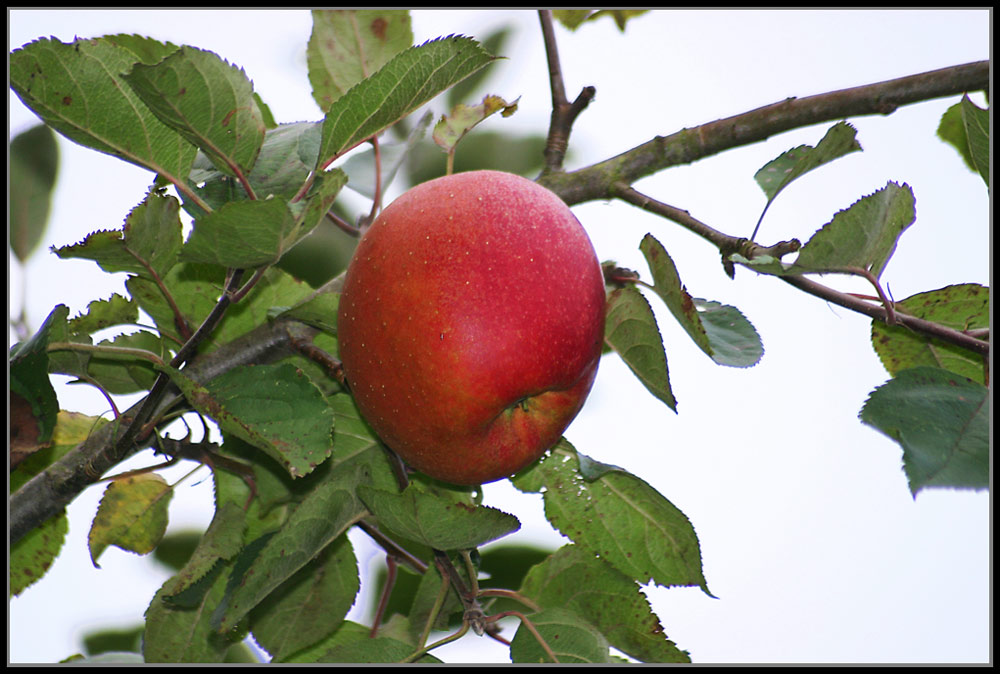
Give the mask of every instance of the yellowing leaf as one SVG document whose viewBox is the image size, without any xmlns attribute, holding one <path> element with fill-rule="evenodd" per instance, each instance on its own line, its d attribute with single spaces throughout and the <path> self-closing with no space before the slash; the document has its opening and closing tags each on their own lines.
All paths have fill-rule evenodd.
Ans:
<svg viewBox="0 0 1000 674">
<path fill-rule="evenodd" d="M 122 549 L 140 554 L 147 554 L 154 549 L 164 534 L 167 523 L 167 510 L 173 489 L 157 474 L 150 473 L 115 480 L 108 487 L 102 499 L 90 531 L 89 540 L 92 561 L 98 569 L 97 559 L 110 544 Z"/>
<path fill-rule="evenodd" d="M 447 152 L 453 151 L 458 142 L 475 126 L 490 116 L 499 111 L 503 117 L 509 117 L 516 111 L 519 98 L 509 104 L 503 98 L 493 95 L 486 95 L 480 104 L 471 106 L 459 104 L 454 107 L 449 115 L 443 115 L 439 122 L 434 127 L 433 136 L 434 142 Z"/>
</svg>

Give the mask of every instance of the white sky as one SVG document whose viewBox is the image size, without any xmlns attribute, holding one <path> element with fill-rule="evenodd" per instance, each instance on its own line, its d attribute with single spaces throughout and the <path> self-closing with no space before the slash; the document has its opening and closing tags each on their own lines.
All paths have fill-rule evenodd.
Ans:
<svg viewBox="0 0 1000 674">
<path fill-rule="evenodd" d="M 680 413 L 674 414 L 650 396 L 620 362 L 606 357 L 588 405 L 566 435 L 584 455 L 627 468 L 648 481 L 688 516 L 699 535 L 710 598 L 697 589 L 646 589 L 667 634 L 697 662 L 988 662 L 991 654 L 990 494 L 936 490 L 910 496 L 898 446 L 856 420 L 869 392 L 889 378 L 868 344 L 869 321 L 741 269 L 733 282 L 723 274 L 713 247 L 671 224 L 620 204 L 600 202 L 574 207 L 602 258 L 646 272 L 637 244 L 650 231 L 666 246 L 691 294 L 739 307 L 761 333 L 766 351 L 762 364 L 746 371 L 713 366 L 655 302 Z M 597 86 L 597 97 L 574 128 L 574 168 L 620 153 L 650 138 L 782 100 L 990 58 L 990 11 L 659 11 L 632 22 L 623 37 L 609 20 L 557 34 L 569 97 L 586 85 Z M 853 119 L 863 149 L 796 182 L 772 205 L 758 240 L 806 239 L 837 212 L 892 180 L 909 183 L 916 195 L 917 221 L 904 235 L 883 279 L 896 299 L 955 283 L 991 283 L 989 198 L 980 178 L 964 169 L 955 151 L 934 139 L 938 119 L 957 97 L 904 108 L 890 117 Z M 312 25 L 308 11 L 14 11 L 9 12 L 9 48 L 49 34 L 63 40 L 129 31 L 209 49 L 244 68 L 281 123 L 321 117 L 309 93 L 303 51 Z M 55 662 L 81 650 L 80 635 L 92 629 L 131 627 L 168 574 L 150 561 L 111 547 L 96 570 L 90 563 L 85 538 L 102 489 L 90 488 L 70 508 L 71 534 L 48 576 L 9 603 L 9 661 Z M 46 249 L 76 242 L 98 228 L 117 228 L 148 187 L 150 173 L 63 141 L 59 183 L 46 241 L 23 272 L 9 256 L 9 311 L 18 311 L 23 288 L 35 328 L 57 303 L 82 312 L 89 301 L 124 292 L 123 275 L 109 276 L 87 261 L 60 261 Z M 825 123 L 645 179 L 637 188 L 729 233 L 748 236 L 766 200 L 752 178 L 759 167 L 793 145 L 817 143 L 830 125 Z M 414 11 L 416 42 L 457 32 L 480 38 L 506 21 L 519 27 L 496 68 L 489 92 L 520 101 L 517 115 L 488 125 L 545 131 L 550 100 L 538 24 L 534 11 Z M 508 540 L 558 546 L 564 541 L 543 519 L 539 498 L 516 493 L 506 481 L 487 486 L 487 503 L 520 517 L 523 529 Z M 211 517 L 211 488 L 205 468 L 178 488 L 171 507 L 172 529 L 206 525 Z M 506 649 L 470 635 L 436 654 L 450 662 L 507 662 Z M 61 387 L 62 407 L 99 415 L 107 405 L 93 390 Z M 9 134 L 16 134 L 37 120 L 9 93 Z M 355 537 L 363 571 L 380 558 L 360 537 Z M 844 289 L 867 291 L 863 286 L 823 279 Z M 190 467 L 169 474 L 174 481 Z"/>
</svg>

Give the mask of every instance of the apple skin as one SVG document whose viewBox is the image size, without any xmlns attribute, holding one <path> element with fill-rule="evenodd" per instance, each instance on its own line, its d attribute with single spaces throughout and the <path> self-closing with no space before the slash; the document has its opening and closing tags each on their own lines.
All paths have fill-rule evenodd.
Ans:
<svg viewBox="0 0 1000 674">
<path fill-rule="evenodd" d="M 434 478 L 458 485 L 476 485 L 509 477 L 551 449 L 580 410 L 593 384 L 601 355 L 605 316 L 605 288 L 599 262 L 586 232 L 564 202 L 548 190 L 527 179 L 508 173 L 484 170 L 454 174 L 420 184 L 399 197 L 382 212 L 361 239 L 347 270 L 338 312 L 339 351 L 347 382 L 363 417 L 385 443 L 411 467 Z"/>
</svg>

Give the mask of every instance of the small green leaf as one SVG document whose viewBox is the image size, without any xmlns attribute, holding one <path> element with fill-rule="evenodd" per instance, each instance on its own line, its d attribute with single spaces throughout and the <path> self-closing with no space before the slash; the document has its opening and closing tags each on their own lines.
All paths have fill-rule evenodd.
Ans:
<svg viewBox="0 0 1000 674">
<path fill-rule="evenodd" d="M 213 264 L 234 268 L 256 268 L 271 265 L 312 229 L 329 209 L 347 179 L 342 171 L 334 170 L 317 177 L 312 194 L 307 198 L 304 209 L 294 212 L 288 203 L 279 198 L 250 201 L 234 201 L 224 204 L 221 208 L 196 219 L 193 231 L 180 255 L 183 261 Z"/>
<path fill-rule="evenodd" d="M 510 103 L 498 96 L 486 94 L 479 105 L 472 105 L 458 104 L 453 107 L 449 115 L 443 115 L 434 128 L 432 137 L 434 142 L 446 152 L 452 152 L 463 137 L 473 128 L 488 117 L 500 111 L 502 117 L 510 117 L 517 109 L 518 99 Z"/>
<path fill-rule="evenodd" d="M 335 336 L 338 328 L 336 323 L 340 294 L 333 292 L 324 292 L 311 296 L 296 306 L 282 311 L 279 315 L 283 317 L 290 318 L 304 323 Z"/>
<path fill-rule="evenodd" d="M 711 356 L 718 364 L 733 367 L 749 367 L 758 363 L 763 355 L 764 349 L 758 333 L 753 326 L 737 308 L 712 301 L 694 298 L 694 302 L 712 348 Z"/>
<path fill-rule="evenodd" d="M 895 249 L 899 237 L 915 220 L 914 199 L 911 187 L 890 182 L 886 187 L 857 201 L 849 208 L 836 214 L 832 221 L 816 232 L 800 250 L 793 266 L 800 272 L 841 272 L 854 268 L 866 269 L 878 280 Z"/>
<path fill-rule="evenodd" d="M 529 571 L 519 591 L 544 609 L 564 608 L 588 619 L 615 648 L 642 662 L 657 663 L 688 663 L 690 659 L 687 653 L 679 649 L 668 637 L 637 582 L 579 545 L 566 545 Z"/>
<path fill-rule="evenodd" d="M 872 321 L 872 345 L 886 370 L 894 376 L 904 369 L 920 366 L 940 367 L 983 384 L 989 367 L 981 356 L 953 344 L 919 334 L 901 326 L 889 326 L 880 321 Z M 915 295 L 895 303 L 896 310 L 918 318 L 930 321 L 961 331 L 990 328 L 990 289 L 976 284 L 961 284 Z"/>
<path fill-rule="evenodd" d="M 72 43 L 63 43 L 54 39 L 40 39 L 10 53 L 10 85 L 26 105 L 51 127 L 68 138 L 89 148 L 112 155 L 161 175 L 172 183 L 183 184 L 190 172 L 197 149 L 178 133 L 166 126 L 140 101 L 122 77 L 140 60 L 134 51 L 117 44 L 115 36 L 95 39 L 79 39 Z M 151 57 L 153 52 L 164 55 L 176 48 L 149 41 L 145 53 Z"/>
<path fill-rule="evenodd" d="M 142 392 L 151 388 L 158 374 L 153 363 L 145 358 L 103 354 L 98 352 L 89 355 L 85 372 L 91 380 L 97 383 L 106 391 L 113 394 L 125 394 Z M 146 330 L 140 330 L 133 333 L 119 335 L 109 340 L 102 340 L 98 346 L 140 350 L 158 358 L 162 361 L 168 361 L 171 355 L 163 339 L 158 335 Z"/>
<path fill-rule="evenodd" d="M 261 540 L 259 552 L 249 551 L 246 564 L 236 565 L 229 585 L 226 598 L 219 606 L 213 620 L 223 630 L 232 629 L 243 617 L 283 583 L 305 566 L 325 548 L 368 512 L 355 494 L 358 485 L 367 479 L 365 466 L 354 463 L 345 463 L 335 467 L 325 479 L 306 495 L 276 533 Z"/>
<path fill-rule="evenodd" d="M 285 250 L 283 243 L 291 234 L 295 226 L 295 218 L 285 201 L 280 199 L 257 201 L 233 201 L 195 221 L 194 228 L 181 253 L 182 261 L 212 264 L 236 268 L 256 268 L 273 264 Z"/>
<path fill-rule="evenodd" d="M 605 16 L 613 18 L 620 31 L 624 32 L 628 20 L 648 12 L 650 10 L 620 10 L 564 9 L 552 11 L 553 15 L 558 21 L 571 30 L 576 30 L 583 22 L 593 21 Z"/>
<path fill-rule="evenodd" d="M 413 541 L 434 549 L 445 550 L 458 550 L 474 548 L 518 530 L 521 525 L 515 517 L 496 509 L 484 506 L 477 507 L 442 494 L 429 492 L 418 483 L 411 483 L 401 495 L 362 486 L 358 495 L 383 526 Z"/>
<path fill-rule="evenodd" d="M 360 587 L 357 559 L 347 536 L 342 536 L 333 543 L 325 547 L 319 555 L 282 584 L 251 612 L 251 627 L 255 640 L 271 654 L 274 661 L 279 661 L 306 647 L 314 645 L 335 631 L 342 623 L 348 611 L 354 603 Z"/>
<path fill-rule="evenodd" d="M 176 263 L 182 242 L 182 224 L 180 220 L 180 204 L 174 197 L 161 194 L 153 189 L 127 216 L 124 227 L 120 230 L 94 232 L 78 243 L 53 250 L 61 258 L 80 258 L 93 260 L 107 273 L 125 272 L 149 279 L 165 276 Z"/>
<path fill-rule="evenodd" d="M 553 654 L 559 664 L 582 663 L 611 663 L 608 641 L 600 631 L 573 611 L 562 608 L 551 608 L 526 616 L 535 630 L 531 631 L 523 620 L 511 642 L 511 660 L 515 663 L 551 663 Z M 539 640 L 543 640 L 547 650 Z"/>
<path fill-rule="evenodd" d="M 259 200 L 279 197 L 290 200 L 298 194 L 315 164 L 320 141 L 321 122 L 299 122 L 280 125 L 266 133 L 260 152 L 248 179 Z M 212 208 L 216 209 L 231 201 L 245 200 L 249 198 L 244 189 L 231 178 L 214 167 L 206 155 L 198 154 L 189 178 L 199 197 Z M 196 204 L 186 199 L 184 208 L 197 218 L 203 216 L 205 212 Z"/>
<path fill-rule="evenodd" d="M 98 567 L 97 560 L 109 545 L 140 554 L 147 554 L 153 550 L 165 532 L 167 523 L 167 507 L 173 494 L 171 486 L 161 477 L 153 472 L 115 480 L 109 484 L 102 499 L 89 534 L 89 544 L 93 566 Z"/>
<path fill-rule="evenodd" d="M 954 147 L 970 170 L 976 171 L 976 166 L 970 152 L 968 140 L 963 118 L 963 101 L 950 107 L 942 116 L 936 133 L 940 139 Z"/>
<path fill-rule="evenodd" d="M 204 593 L 210 585 L 202 583 L 208 577 L 214 582 L 214 573 L 221 570 L 220 561 L 232 560 L 241 550 L 243 543 L 243 534 L 246 528 L 246 514 L 241 507 L 232 503 L 224 503 L 218 507 L 211 523 L 183 568 L 166 583 L 162 586 L 161 593 L 164 599 L 175 606 L 192 608 L 203 600 Z M 200 592 L 189 592 L 196 587 L 200 587 Z"/>
<path fill-rule="evenodd" d="M 323 395 L 310 380 L 294 367 L 286 364 L 243 366 L 225 372 L 203 386 L 197 385 L 180 371 L 169 368 L 163 368 L 194 407 L 217 422 L 225 433 L 230 433 L 257 447 L 284 466 L 292 477 L 300 477 L 309 473 L 329 456 L 332 450 L 333 412 Z"/>
<path fill-rule="evenodd" d="M 964 96 L 961 103 L 962 107 L 962 118 L 969 149 L 969 156 L 973 164 L 983 178 L 986 185 L 990 186 L 990 161 L 991 157 L 990 130 L 990 113 L 988 109 L 984 110 L 975 105 L 968 97 Z"/>
<path fill-rule="evenodd" d="M 840 122 L 829 129 L 826 134 L 816 146 L 802 145 L 787 151 L 758 170 L 754 177 L 768 199 L 768 205 L 789 184 L 804 174 L 845 155 L 862 149 L 856 138 L 856 130 L 846 122 Z"/>
<path fill-rule="evenodd" d="M 763 348 L 758 333 L 739 310 L 734 307 L 691 297 L 681 282 L 674 263 L 665 249 L 652 235 L 646 234 L 639 247 L 647 261 L 654 280 L 653 290 L 665 303 L 670 311 L 697 345 L 718 364 L 735 367 L 749 367 L 755 365 L 763 355 Z"/>
<path fill-rule="evenodd" d="M 312 30 L 307 49 L 307 64 L 313 97 L 324 112 L 351 88 L 377 71 L 398 53 L 412 46 L 413 34 L 408 10 L 369 9 L 361 10 L 312 10 Z"/>
<path fill-rule="evenodd" d="M 333 103 L 324 120 L 317 168 L 322 169 L 339 156 L 382 131 L 454 84 L 495 60 L 473 40 L 458 35 L 435 40 L 406 50 L 397 55 L 377 72 L 361 82 Z"/>
<path fill-rule="evenodd" d="M 47 125 L 42 124 L 33 127 L 15 136 L 9 143 L 9 237 L 10 247 L 17 259 L 23 264 L 36 249 L 43 237 L 47 227 L 52 195 L 58 171 L 59 151 L 55 135 Z"/>
<path fill-rule="evenodd" d="M 166 601 L 164 588 L 172 583 L 172 579 L 167 581 L 154 596 L 145 613 L 145 627 L 142 641 L 143 655 L 146 663 L 219 663 L 224 661 L 226 654 L 236 637 L 229 634 L 219 634 L 212 625 L 213 608 L 221 601 L 226 587 L 226 573 L 215 573 L 209 580 L 210 585 L 203 590 L 197 603 L 190 606 L 179 607 Z"/>
<path fill-rule="evenodd" d="M 130 276 L 125 285 L 132 297 L 154 321 L 159 332 L 167 338 L 182 343 L 188 338 L 179 332 L 173 306 L 176 306 L 189 326 L 198 324 L 214 307 L 223 291 L 226 271 L 221 266 L 186 263 L 176 265 L 162 281 L 174 303 L 168 302 L 160 285 L 150 280 Z M 265 321 L 271 308 L 275 306 L 292 306 L 309 293 L 311 288 L 277 269 L 269 268 L 251 292 L 238 303 L 228 309 L 224 320 L 202 345 L 202 353 L 233 340 L 259 326 Z"/>
<path fill-rule="evenodd" d="M 989 389 L 983 385 L 940 368 L 916 367 L 899 372 L 896 377 L 871 393 L 860 414 L 861 421 L 877 429 L 901 445 L 903 449 L 903 461 L 911 492 L 915 495 L 924 488 L 943 487 L 988 489 L 990 481 L 990 412 Z"/>
<path fill-rule="evenodd" d="M 124 79 L 158 118 L 208 155 L 217 168 L 229 175 L 246 174 L 253 166 L 264 138 L 265 124 L 253 95 L 253 86 L 243 71 L 227 63 L 214 53 L 186 46 L 182 47 L 155 65 L 137 64 Z"/>
<path fill-rule="evenodd" d="M 523 491 L 540 491 L 544 488 L 545 517 L 562 533 L 579 545 L 600 556 L 622 572 L 643 584 L 651 580 L 662 586 L 698 586 L 711 597 L 702 570 L 699 542 L 691 523 L 684 514 L 646 482 L 621 469 L 607 470 L 598 479 L 586 480 L 581 472 L 579 454 L 565 439 L 532 468 L 514 478 L 514 486 Z"/>
<path fill-rule="evenodd" d="M 638 290 L 631 286 L 612 291 L 608 299 L 605 338 L 606 343 L 611 346 L 650 392 L 676 412 L 676 401 L 671 390 L 665 352 L 655 317 L 647 301 Z"/>
</svg>

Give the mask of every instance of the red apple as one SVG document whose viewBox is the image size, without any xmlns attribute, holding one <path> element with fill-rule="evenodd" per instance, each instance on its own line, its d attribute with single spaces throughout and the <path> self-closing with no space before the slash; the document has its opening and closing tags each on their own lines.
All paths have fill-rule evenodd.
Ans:
<svg viewBox="0 0 1000 674">
<path fill-rule="evenodd" d="M 474 485 L 509 477 L 551 449 L 580 410 L 592 386 L 601 354 L 605 314 L 605 290 L 600 266 L 588 236 L 567 205 L 552 192 L 527 179 L 498 171 L 473 171 L 439 178 L 414 187 L 385 208 L 362 238 L 348 268 L 339 307 L 338 326 L 339 351 L 348 384 L 365 419 L 387 445 L 415 470 L 453 484 Z"/>
</svg>

